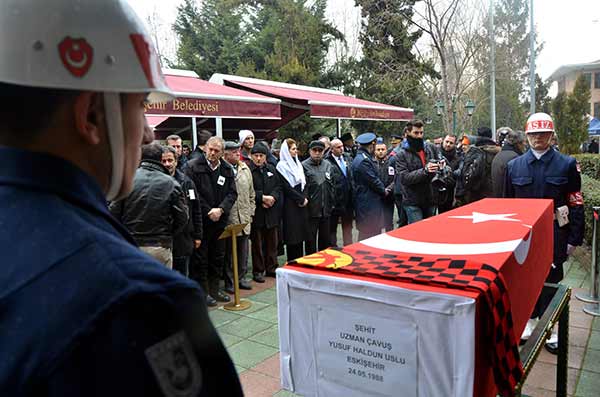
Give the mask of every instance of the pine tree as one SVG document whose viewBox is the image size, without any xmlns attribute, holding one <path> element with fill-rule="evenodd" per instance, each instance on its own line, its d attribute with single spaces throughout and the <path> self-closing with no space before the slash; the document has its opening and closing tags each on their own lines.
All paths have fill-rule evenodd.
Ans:
<svg viewBox="0 0 600 397">
<path fill-rule="evenodd" d="M 359 60 L 354 59 L 347 61 L 344 68 L 350 71 L 345 90 L 361 98 L 403 107 L 416 107 L 417 115 L 420 105 L 425 102 L 421 79 L 426 75 L 439 77 L 431 64 L 420 62 L 414 52 L 414 45 L 423 33 L 419 30 L 411 29 L 412 25 L 409 20 L 413 14 L 413 7 L 417 0 L 356 0 L 355 4 L 360 7 L 363 20 L 359 40 L 362 45 L 363 57 Z M 399 127 L 397 123 L 356 121 L 352 123 L 359 131 L 372 130 L 381 133 L 398 132 Z"/>
<path fill-rule="evenodd" d="M 202 79 L 209 79 L 213 73 L 220 73 L 231 74 L 235 72 L 241 63 L 241 55 L 244 44 L 244 33 L 241 27 L 244 7 L 240 5 L 238 1 L 226 0 L 203 0 L 201 9 L 197 7 L 195 0 L 184 0 L 183 4 L 178 7 L 178 14 L 174 26 L 174 30 L 179 38 L 179 46 L 177 52 L 177 59 L 178 67 L 195 71 Z"/>
<path fill-rule="evenodd" d="M 590 85 L 582 73 L 577 79 L 572 93 L 568 94 L 564 92 L 559 93 L 552 103 L 552 110 L 555 126 L 555 130 L 558 136 L 561 151 L 569 154 L 578 153 L 580 145 L 587 140 L 588 134 L 588 114 L 590 110 Z"/>
</svg>

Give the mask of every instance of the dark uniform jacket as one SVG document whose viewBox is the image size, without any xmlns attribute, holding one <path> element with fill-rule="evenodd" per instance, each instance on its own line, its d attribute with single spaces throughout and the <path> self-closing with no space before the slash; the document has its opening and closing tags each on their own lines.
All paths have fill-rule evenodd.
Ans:
<svg viewBox="0 0 600 397">
<path fill-rule="evenodd" d="M 270 229 L 279 226 L 283 201 L 283 196 L 282 185 L 279 174 L 273 165 L 266 163 L 262 167 L 258 167 L 253 163 L 250 165 L 255 193 L 256 208 L 252 224 L 252 227 Z M 275 197 L 275 204 L 270 208 L 264 208 L 262 204 L 263 194 Z"/>
<path fill-rule="evenodd" d="M 189 219 L 187 224 L 180 233 L 176 234 L 173 239 L 173 257 L 180 257 L 191 256 L 194 250 L 194 240 L 202 240 L 202 215 L 199 202 L 198 195 L 195 185 L 192 180 L 181 171 L 176 169 L 174 177 L 182 187 L 188 208 Z"/>
<path fill-rule="evenodd" d="M 432 191 L 431 182 L 436 173 L 428 173 L 424 166 L 432 159 L 438 159 L 438 156 L 432 146 L 424 144 L 425 160 L 425 165 L 422 161 L 419 155 L 408 145 L 402 148 L 396 157 L 396 173 L 401 184 L 403 205 L 423 207 L 430 207 L 434 205 Z"/>
<path fill-rule="evenodd" d="M 335 171 L 336 178 L 335 199 L 335 203 L 333 211 L 333 215 L 337 215 L 352 214 L 353 210 L 353 198 L 352 175 L 351 164 L 352 162 L 349 155 L 345 153 L 342 154 L 343 161 L 346 166 L 346 174 L 345 176 L 338 162 L 330 151 L 326 157 L 326 158 L 332 165 Z"/>
<path fill-rule="evenodd" d="M 382 160 L 376 160 L 374 161 L 378 171 L 379 177 L 388 191 L 391 192 L 383 200 L 384 202 L 388 202 L 392 203 L 394 200 L 392 193 L 394 189 L 395 169 L 390 163 L 391 159 L 388 157 Z M 393 163 L 395 166 L 395 161 Z"/>
<path fill-rule="evenodd" d="M 309 217 L 316 218 L 331 216 L 335 198 L 334 197 L 335 190 L 334 169 L 330 162 L 324 159 L 317 164 L 310 157 L 302 162 L 306 180 L 306 187 L 307 192 Z"/>
<path fill-rule="evenodd" d="M 576 246 L 582 244 L 585 227 L 583 201 L 581 193 L 581 177 L 575 159 L 561 154 L 551 148 L 538 161 L 530 149 L 523 155 L 508 162 L 505 183 L 505 197 L 528 198 L 546 198 L 554 200 L 554 210 L 567 204 L 569 211 L 569 224 L 559 228 L 557 220 L 554 223 L 554 265 L 558 267 L 566 260 L 567 243 Z M 562 268 L 560 268 L 561 275 L 562 279 Z"/>
<path fill-rule="evenodd" d="M 379 225 L 379 230 L 381 229 L 382 221 L 382 210 L 383 212 L 382 199 L 385 194 L 385 187 L 379 176 L 376 166 L 371 156 L 366 150 L 361 147 L 358 150 L 352 164 L 352 169 L 354 181 L 354 194 L 356 217 L 357 227 L 362 230 L 368 223 Z"/>
<path fill-rule="evenodd" d="M 213 172 L 204 154 L 197 158 L 188 162 L 184 173 L 193 180 L 197 190 L 199 202 L 203 217 L 202 222 L 204 228 L 213 226 L 219 228 L 225 228 L 229 215 L 231 209 L 237 198 L 237 194 L 235 182 L 234 169 L 226 162 L 221 160 L 217 169 Z M 216 223 L 208 218 L 208 212 L 213 208 L 222 208 L 225 212 Z"/>
<path fill-rule="evenodd" d="M 136 171 L 132 193 L 127 197 L 111 204 L 110 211 L 117 219 L 121 221 L 132 234 L 138 244 L 142 246 L 152 246 L 161 245 L 172 249 L 173 236 L 182 231 L 188 222 L 188 207 L 186 203 L 184 193 L 179 183 L 167 173 L 166 169 L 161 163 L 151 160 L 142 160 L 140 167 Z"/>
<path fill-rule="evenodd" d="M 170 270 L 138 249 L 129 233 L 108 211 L 103 193 L 93 179 L 69 162 L 46 154 L 0 148 L 0 199 L 3 204 L 0 210 L 0 244 L 3 254 L 0 288 L 2 295 L 0 302 L 1 323 L 0 330 L 0 395 L 13 397 L 30 396 L 64 397 L 87 396 L 165 396 L 159 383 L 192 396 L 241 396 L 242 392 L 235 369 L 208 316 L 205 306 L 205 295 L 197 284 Z M 170 372 L 184 377 L 164 376 Z"/>
<path fill-rule="evenodd" d="M 499 198 L 504 197 L 504 192 L 506 172 L 506 168 L 509 161 L 521 155 L 517 151 L 514 146 L 505 141 L 505 143 L 500 151 L 494 158 L 492 165 L 491 172 L 493 192 L 493 197 Z"/>
</svg>

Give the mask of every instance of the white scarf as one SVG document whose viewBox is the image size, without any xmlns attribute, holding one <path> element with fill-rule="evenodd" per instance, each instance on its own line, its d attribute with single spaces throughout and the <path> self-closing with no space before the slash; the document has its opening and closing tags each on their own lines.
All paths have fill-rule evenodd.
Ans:
<svg viewBox="0 0 600 397">
<path fill-rule="evenodd" d="M 306 184 L 306 181 L 302 165 L 297 156 L 292 158 L 288 145 L 285 139 L 280 150 L 280 160 L 276 167 L 280 174 L 285 178 L 292 188 L 301 183 L 301 188 L 303 191 Z"/>
</svg>

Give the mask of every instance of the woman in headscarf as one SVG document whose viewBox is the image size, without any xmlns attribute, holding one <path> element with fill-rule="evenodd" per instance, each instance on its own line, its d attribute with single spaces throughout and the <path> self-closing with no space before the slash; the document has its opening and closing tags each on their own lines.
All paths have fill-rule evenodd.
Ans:
<svg viewBox="0 0 600 397">
<path fill-rule="evenodd" d="M 308 201 L 305 189 L 306 185 L 306 181 L 302 164 L 299 160 L 297 154 L 297 144 L 293 139 L 289 138 L 283 142 L 280 151 L 280 160 L 276 167 L 282 179 L 284 191 L 283 228 L 283 235 L 284 241 L 287 247 L 287 260 L 289 261 L 304 256 L 303 244 L 308 236 L 308 214 L 307 207 Z"/>
</svg>

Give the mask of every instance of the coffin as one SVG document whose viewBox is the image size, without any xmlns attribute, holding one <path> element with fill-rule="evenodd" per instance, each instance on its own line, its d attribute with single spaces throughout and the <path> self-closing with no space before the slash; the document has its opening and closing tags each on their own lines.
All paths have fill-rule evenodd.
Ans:
<svg viewBox="0 0 600 397">
<path fill-rule="evenodd" d="M 553 205 L 551 200 L 533 199 L 485 199 L 432 218 L 352 244 L 340 250 L 330 249 L 298 259 L 277 270 L 277 283 L 282 387 L 305 396 L 478 396 L 512 395 L 515 385 L 522 377 L 522 368 L 518 354 L 518 340 L 533 309 L 551 265 L 553 244 Z"/>
</svg>

